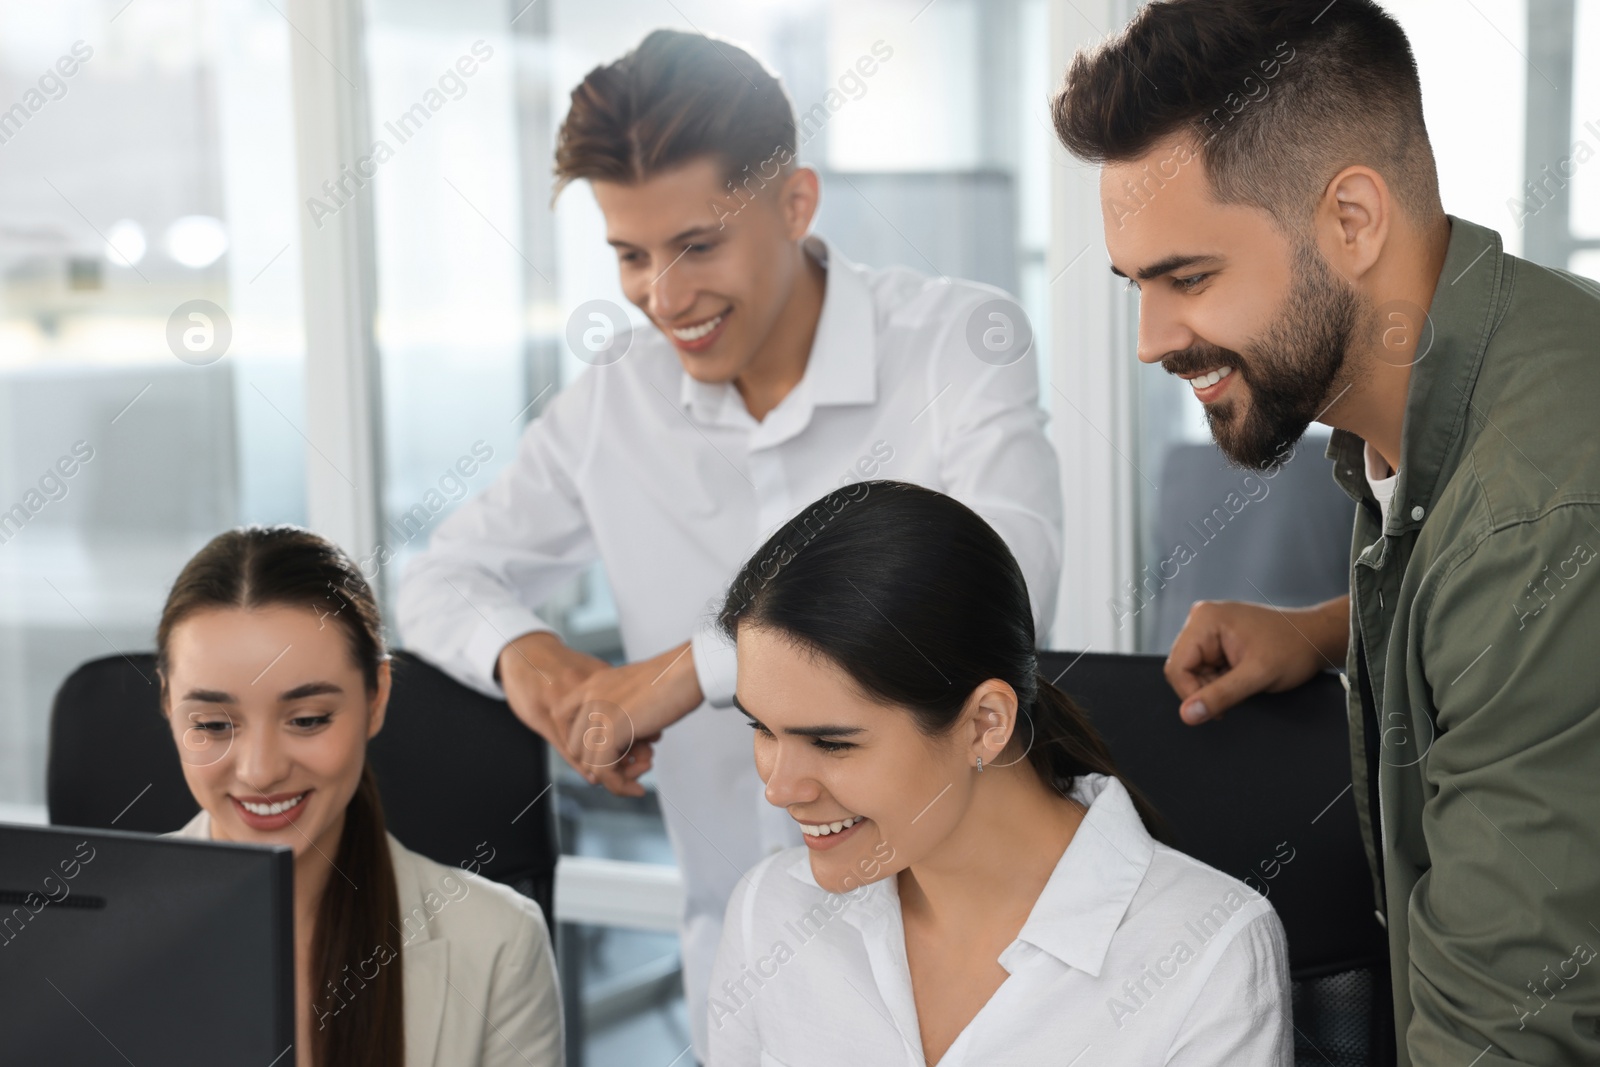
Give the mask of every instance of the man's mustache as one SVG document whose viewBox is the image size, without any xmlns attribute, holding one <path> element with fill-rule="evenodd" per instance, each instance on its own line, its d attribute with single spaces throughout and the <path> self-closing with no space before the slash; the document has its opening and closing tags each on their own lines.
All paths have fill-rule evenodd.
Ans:
<svg viewBox="0 0 1600 1067">
<path fill-rule="evenodd" d="M 1160 364 L 1169 374 L 1190 376 L 1225 366 L 1229 366 L 1242 373 L 1246 368 L 1246 363 L 1238 353 L 1211 344 L 1201 344 L 1164 356 Z"/>
</svg>

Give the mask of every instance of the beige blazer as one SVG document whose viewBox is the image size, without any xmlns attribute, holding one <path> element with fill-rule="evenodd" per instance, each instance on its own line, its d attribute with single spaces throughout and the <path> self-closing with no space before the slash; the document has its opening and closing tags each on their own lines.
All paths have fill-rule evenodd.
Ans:
<svg viewBox="0 0 1600 1067">
<path fill-rule="evenodd" d="M 552 951 L 541 910 L 535 902 L 505 886 L 464 870 L 448 867 L 411 851 L 390 835 L 388 839 L 397 888 L 403 934 L 395 937 L 403 961 L 406 1067 L 564 1067 L 562 1015 Z M 203 811 L 170 836 L 211 839 L 209 814 Z"/>
</svg>

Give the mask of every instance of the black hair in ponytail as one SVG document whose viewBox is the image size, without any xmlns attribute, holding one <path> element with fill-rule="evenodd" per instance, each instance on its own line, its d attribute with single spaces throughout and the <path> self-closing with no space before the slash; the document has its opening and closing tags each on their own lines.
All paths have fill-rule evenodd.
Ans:
<svg viewBox="0 0 1600 1067">
<path fill-rule="evenodd" d="M 839 665 L 870 698 L 908 709 L 925 735 L 940 736 L 953 727 L 973 690 L 990 678 L 1005 681 L 1018 695 L 1019 719 L 1014 735 L 1040 778 L 1065 797 L 1081 774 L 1118 775 L 1107 746 L 1072 699 L 1039 674 L 1030 601 L 1023 574 L 1003 539 L 975 512 L 947 495 L 907 483 L 883 480 L 854 483 L 817 500 L 784 525 L 744 564 L 729 590 L 718 622 L 731 639 L 742 622 L 773 629 Z M 1124 781 L 1147 829 L 1164 837 L 1158 815 L 1140 793 Z"/>
</svg>

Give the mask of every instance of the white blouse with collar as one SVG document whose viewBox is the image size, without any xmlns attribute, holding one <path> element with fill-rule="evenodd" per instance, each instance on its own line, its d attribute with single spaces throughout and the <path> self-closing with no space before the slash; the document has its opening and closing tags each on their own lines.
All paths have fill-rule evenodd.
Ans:
<svg viewBox="0 0 1600 1067">
<path fill-rule="evenodd" d="M 1009 976 L 938 1061 L 940 1067 L 1134 1067 L 1140 1065 L 1287 1067 L 1293 1062 L 1286 939 L 1269 902 L 1244 884 L 1150 838 L 1121 782 L 1103 775 L 1084 775 L 1073 792 L 1089 809 L 1013 943 L 997 959 Z M 889 877 L 840 895 L 818 887 L 804 847 L 772 856 L 748 871 L 729 904 L 709 1002 L 710 1067 L 835 1067 L 843 1063 L 889 1067 L 926 1067 L 908 966 L 896 879 Z"/>
<path fill-rule="evenodd" d="M 406 1067 L 561 1067 L 564 1063 L 561 1004 L 548 932 L 538 904 L 506 886 L 467 871 L 446 866 L 406 849 L 393 835 L 388 835 L 402 927 L 383 955 L 374 953 L 372 966 L 379 966 L 389 950 L 398 949 L 402 960 Z M 172 836 L 210 840 L 209 813 L 202 811 Z"/>
</svg>

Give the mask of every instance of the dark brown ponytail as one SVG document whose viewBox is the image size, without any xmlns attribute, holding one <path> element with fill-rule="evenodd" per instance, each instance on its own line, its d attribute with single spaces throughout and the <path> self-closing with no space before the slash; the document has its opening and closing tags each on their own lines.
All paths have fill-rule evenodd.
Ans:
<svg viewBox="0 0 1600 1067">
<path fill-rule="evenodd" d="M 398 895 L 375 778 L 369 763 L 346 811 L 344 828 L 334 863 L 350 880 L 331 874 L 320 903 L 313 947 L 314 979 L 313 1005 L 321 1007 L 317 1020 L 326 1024 L 313 1029 L 314 1064 L 318 1067 L 342 1067 L 347 1064 L 387 1067 L 404 1063 L 403 973 L 400 952 Z"/>
<path fill-rule="evenodd" d="M 312 950 L 312 1051 L 314 1067 L 396 1067 L 404 1063 L 404 1007 L 398 893 L 375 778 L 368 764 L 347 809 L 334 866 L 319 906 Z M 187 563 L 169 594 L 157 631 L 157 661 L 164 705 L 167 701 L 168 653 L 172 631 L 183 619 L 200 610 L 281 605 L 306 608 L 342 625 L 370 697 L 377 689 L 380 666 L 387 656 L 375 597 L 360 570 L 336 545 L 308 531 L 293 526 L 249 527 L 228 531 L 214 538 Z"/>
<path fill-rule="evenodd" d="M 1077 776 L 1083 774 L 1101 774 L 1119 778 L 1148 831 L 1159 840 L 1168 840 L 1167 827 L 1153 806 L 1134 785 L 1119 775 L 1108 747 L 1083 710 L 1064 692 L 1035 672 L 1035 692 L 1027 716 L 1034 735 L 1026 756 L 1040 777 L 1066 796 Z"/>
</svg>

